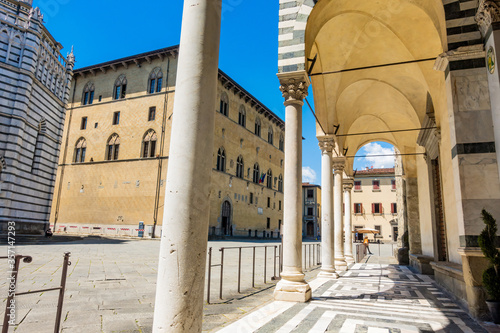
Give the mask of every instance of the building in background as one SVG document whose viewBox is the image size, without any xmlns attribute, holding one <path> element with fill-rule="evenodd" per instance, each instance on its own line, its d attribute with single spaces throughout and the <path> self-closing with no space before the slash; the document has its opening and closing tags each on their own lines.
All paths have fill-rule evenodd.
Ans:
<svg viewBox="0 0 500 333">
<path fill-rule="evenodd" d="M 172 120 L 176 115 L 172 113 L 175 94 L 178 47 L 174 46 L 75 70 L 74 83 L 65 126 L 64 149 L 61 155 L 51 221 L 57 232 L 92 233 L 115 235 L 138 235 L 142 233 L 160 235 L 168 161 Z M 219 104 L 213 109 L 216 113 L 214 145 L 205 147 L 213 151 L 213 167 L 211 187 L 210 234 L 253 237 L 278 237 L 282 222 L 283 204 L 284 122 L 254 97 L 220 70 L 217 88 Z"/>
<path fill-rule="evenodd" d="M 320 234 L 320 228 L 321 212 L 320 208 L 321 196 L 321 186 L 308 183 L 302 183 L 303 195 L 303 237 L 312 238 L 316 239 Z"/>
<path fill-rule="evenodd" d="M 52 196 L 54 189 L 59 151 L 61 143 L 65 113 L 65 106 L 68 100 L 73 67 L 75 59 L 72 51 L 66 59 L 59 53 L 63 47 L 54 38 L 43 24 L 43 16 L 38 7 L 32 7 L 32 1 L 3 0 L 0 4 L 0 228 L 5 230 L 8 221 L 16 222 L 16 229 L 21 232 L 41 232 L 48 226 Z"/>
<path fill-rule="evenodd" d="M 380 234 L 360 234 L 354 233 L 353 237 L 355 241 L 362 241 L 365 236 L 369 236 L 369 239 L 379 240 L 385 242 L 396 242 L 398 237 L 398 210 L 396 194 L 396 187 L 395 172 L 394 168 L 375 169 L 371 168 L 366 168 L 365 170 L 357 171 L 354 178 L 354 187 L 352 192 L 353 216 L 352 222 L 353 230 L 364 228 L 369 228 L 379 230 Z"/>
</svg>

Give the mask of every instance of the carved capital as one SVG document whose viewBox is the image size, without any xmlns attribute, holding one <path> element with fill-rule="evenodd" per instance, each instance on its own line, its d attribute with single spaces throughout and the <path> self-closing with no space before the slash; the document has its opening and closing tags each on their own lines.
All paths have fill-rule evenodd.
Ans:
<svg viewBox="0 0 500 333">
<path fill-rule="evenodd" d="M 344 170 L 346 162 L 346 158 L 344 157 L 334 157 L 332 160 L 332 165 L 335 173 L 342 173 Z"/>
<path fill-rule="evenodd" d="M 282 95 L 285 99 L 285 104 L 290 103 L 297 102 L 302 103 L 302 101 L 308 94 L 308 89 L 310 82 L 306 72 L 304 71 L 298 71 L 300 72 L 281 73 L 277 75 L 280 81 L 280 90 L 282 93 Z"/>
<path fill-rule="evenodd" d="M 353 189 L 354 185 L 354 180 L 351 178 L 345 178 L 343 181 L 344 192 L 345 191 L 351 191 Z"/>
<path fill-rule="evenodd" d="M 333 151 L 335 145 L 334 136 L 332 135 L 327 135 L 325 136 L 318 136 L 319 146 L 323 154 L 331 154 Z"/>
<path fill-rule="evenodd" d="M 488 30 L 492 23 L 499 22 L 500 20 L 500 0 L 480 0 L 477 13 L 476 14 L 475 19 L 484 38 Z"/>
</svg>

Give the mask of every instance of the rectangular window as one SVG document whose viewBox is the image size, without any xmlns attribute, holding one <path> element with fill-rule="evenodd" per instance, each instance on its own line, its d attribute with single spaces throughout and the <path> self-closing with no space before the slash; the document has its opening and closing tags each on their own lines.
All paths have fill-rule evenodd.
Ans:
<svg viewBox="0 0 500 333">
<path fill-rule="evenodd" d="M 397 180 L 393 179 L 391 181 L 391 188 L 394 192 L 396 189 L 396 181 Z"/>
<path fill-rule="evenodd" d="M 253 194 L 251 191 L 250 196 L 250 202 L 249 200 L 250 204 L 253 204 Z"/>
<path fill-rule="evenodd" d="M 120 120 L 120 111 L 116 112 L 114 112 L 113 117 L 113 125 L 118 125 Z"/>
<path fill-rule="evenodd" d="M 398 213 L 397 208 L 397 203 L 391 203 L 391 212 L 394 216 L 395 215 Z"/>
<path fill-rule="evenodd" d="M 156 92 L 161 92 L 162 86 L 162 79 L 161 77 L 157 79 L 157 88 Z"/>
<path fill-rule="evenodd" d="M 155 120 L 156 108 L 157 107 L 150 107 L 149 110 L 148 117 L 148 121 L 153 121 Z"/>
<path fill-rule="evenodd" d="M 307 192 L 307 198 L 314 198 L 314 191 L 312 189 L 308 189 Z"/>
<path fill-rule="evenodd" d="M 379 231 L 379 233 L 374 236 L 378 236 L 376 235 L 381 236 L 382 236 L 381 230 L 381 226 L 379 225 L 377 225 L 373 227 L 375 228 L 375 229 Z"/>
<path fill-rule="evenodd" d="M 118 159 L 119 151 L 119 144 L 115 144 L 114 149 L 114 160 L 117 160 Z"/>
<path fill-rule="evenodd" d="M 378 215 L 382 214 L 383 210 L 382 212 L 382 204 L 380 203 L 373 203 L 372 206 L 372 214 L 380 214 Z"/>
<path fill-rule="evenodd" d="M 282 222 L 282 220 L 279 220 L 278 227 L 279 230 L 281 230 Z"/>
<path fill-rule="evenodd" d="M 155 85 L 156 81 L 155 79 L 151 79 L 150 85 L 150 89 L 149 93 L 152 94 L 155 92 Z"/>
<path fill-rule="evenodd" d="M 99 95 L 99 99 L 98 99 L 100 103 L 102 100 L 102 95 Z"/>
<path fill-rule="evenodd" d="M 380 181 L 378 180 L 373 180 L 372 183 L 374 192 L 375 191 L 381 190 L 380 189 Z"/>
<path fill-rule="evenodd" d="M 313 207 L 308 207 L 307 210 L 307 215 L 309 216 L 313 216 L 314 214 L 314 212 Z"/>
<path fill-rule="evenodd" d="M 282 208 L 282 203 L 280 199 L 279 204 L 279 210 L 283 209 Z"/>
<path fill-rule="evenodd" d="M 90 94 L 89 100 L 88 104 L 93 104 L 94 95 L 94 91 L 91 91 Z"/>
<path fill-rule="evenodd" d="M 363 210 L 362 203 L 354 203 L 354 213 L 357 214 L 363 214 Z"/>
<path fill-rule="evenodd" d="M 121 86 L 117 86 L 115 89 L 115 100 L 118 100 L 120 97 L 121 90 Z"/>
<path fill-rule="evenodd" d="M 94 126 L 94 128 L 98 128 L 98 123 L 96 122 Z"/>
<path fill-rule="evenodd" d="M 121 98 L 125 98 L 126 94 L 126 90 L 127 86 L 125 83 L 123 86 L 122 84 Z"/>
<path fill-rule="evenodd" d="M 266 228 L 269 229 L 270 229 L 270 223 L 271 225 L 270 218 L 267 218 L 267 223 Z"/>
<path fill-rule="evenodd" d="M 354 181 L 354 190 L 357 191 L 361 191 L 362 189 L 361 185 L 361 181 Z"/>
<path fill-rule="evenodd" d="M 87 117 L 82 117 L 81 122 L 81 130 L 85 130 L 87 127 Z"/>
<path fill-rule="evenodd" d="M 267 207 L 270 208 L 271 204 L 271 200 L 269 196 L 267 199 Z"/>
</svg>

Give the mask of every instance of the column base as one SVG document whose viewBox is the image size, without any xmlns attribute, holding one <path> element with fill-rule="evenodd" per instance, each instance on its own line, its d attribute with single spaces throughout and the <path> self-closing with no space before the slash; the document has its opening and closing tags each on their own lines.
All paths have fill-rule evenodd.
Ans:
<svg viewBox="0 0 500 333">
<path fill-rule="evenodd" d="M 335 261 L 335 267 L 336 271 L 346 271 L 348 270 L 348 266 L 346 261 L 345 258 L 336 258 Z"/>
<path fill-rule="evenodd" d="M 278 283 L 274 292 L 274 299 L 278 301 L 299 302 L 308 302 L 312 297 L 312 292 L 310 287 L 307 282 L 298 282 L 288 281 L 282 278 Z"/>
<path fill-rule="evenodd" d="M 318 275 L 317 277 L 320 278 L 337 279 L 339 278 L 339 274 L 337 272 L 328 270 L 323 271 L 323 269 Z"/>
<path fill-rule="evenodd" d="M 352 255 L 350 256 L 351 255 L 346 255 L 345 260 L 348 266 L 349 265 L 353 264 L 355 263 L 354 259 Z"/>
</svg>

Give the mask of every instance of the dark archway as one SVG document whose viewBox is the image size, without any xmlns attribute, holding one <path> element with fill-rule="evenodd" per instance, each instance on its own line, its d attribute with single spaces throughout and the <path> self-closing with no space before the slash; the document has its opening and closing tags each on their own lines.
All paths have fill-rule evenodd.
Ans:
<svg viewBox="0 0 500 333">
<path fill-rule="evenodd" d="M 232 225 L 231 220 L 232 210 L 231 203 L 228 201 L 224 201 L 222 205 L 221 216 L 221 227 L 222 235 L 231 235 L 232 237 Z"/>
</svg>

